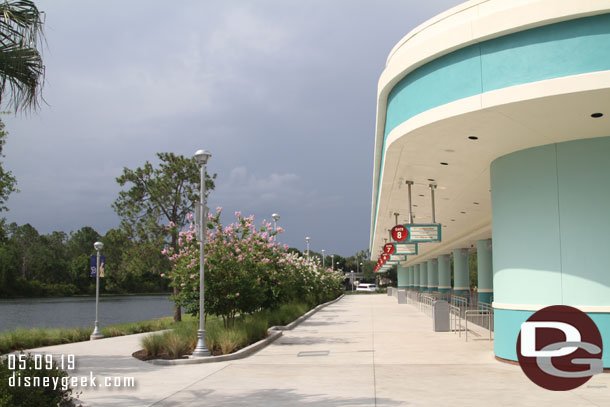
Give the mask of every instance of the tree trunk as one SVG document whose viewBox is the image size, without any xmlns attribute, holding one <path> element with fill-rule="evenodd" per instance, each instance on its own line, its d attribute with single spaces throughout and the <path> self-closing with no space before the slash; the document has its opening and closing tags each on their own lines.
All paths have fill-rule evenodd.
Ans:
<svg viewBox="0 0 610 407">
<path fill-rule="evenodd" d="M 178 253 L 177 234 L 176 230 L 175 229 L 171 231 L 171 245 L 174 249 L 174 253 Z M 180 307 L 175 304 L 174 305 L 174 322 L 181 322 L 181 311 Z M 176 296 L 180 293 L 178 287 L 173 287 L 173 292 L 174 296 Z"/>
<path fill-rule="evenodd" d="M 174 322 L 181 322 L 181 308 L 175 304 L 174 305 Z M 174 287 L 173 290 L 173 294 L 176 295 L 180 292 L 179 291 L 177 287 Z"/>
</svg>

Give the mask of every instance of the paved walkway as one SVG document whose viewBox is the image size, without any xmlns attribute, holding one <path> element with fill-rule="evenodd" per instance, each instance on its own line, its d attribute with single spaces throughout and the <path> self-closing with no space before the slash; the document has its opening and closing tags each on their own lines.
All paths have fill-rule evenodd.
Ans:
<svg viewBox="0 0 610 407">
<path fill-rule="evenodd" d="M 89 406 L 153 406 L 158 407 L 181 406 L 263 406 L 267 407 L 354 406 L 551 406 L 555 407 L 608 406 L 610 402 L 610 374 L 597 375 L 581 388 L 568 392 L 550 392 L 536 386 L 523 375 L 519 367 L 498 362 L 493 358 L 492 343 L 484 340 L 472 340 L 467 343 L 452 333 L 431 333 L 431 320 L 411 305 L 398 305 L 395 298 L 384 295 L 349 296 L 325 308 L 266 348 L 245 359 L 227 362 L 180 366 L 156 366 L 133 359 L 130 354 L 140 348 L 139 340 L 145 334 L 37 349 L 48 353 L 77 355 L 78 370 L 71 372 L 77 376 L 106 376 L 135 377 L 136 388 L 100 388 L 86 388 L 80 398 Z"/>
</svg>

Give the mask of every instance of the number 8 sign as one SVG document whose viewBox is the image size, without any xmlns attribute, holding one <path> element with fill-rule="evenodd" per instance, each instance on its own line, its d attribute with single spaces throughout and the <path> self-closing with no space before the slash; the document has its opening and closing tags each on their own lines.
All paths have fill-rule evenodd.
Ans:
<svg viewBox="0 0 610 407">
<path fill-rule="evenodd" d="M 397 225 L 393 227 L 391 231 L 392 237 L 395 241 L 400 242 L 401 242 L 407 239 L 408 235 L 408 231 L 406 227 L 402 225 Z"/>
</svg>

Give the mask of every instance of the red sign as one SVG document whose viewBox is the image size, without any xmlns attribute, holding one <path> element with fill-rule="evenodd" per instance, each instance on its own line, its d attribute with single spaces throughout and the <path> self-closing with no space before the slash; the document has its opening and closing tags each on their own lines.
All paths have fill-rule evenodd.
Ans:
<svg viewBox="0 0 610 407">
<path fill-rule="evenodd" d="M 408 236 L 408 232 L 406 227 L 402 225 L 397 225 L 393 227 L 391 231 L 392 237 L 395 241 L 400 242 L 406 240 Z"/>
<path fill-rule="evenodd" d="M 381 256 L 381 261 L 384 263 L 388 260 L 390 255 L 386 253 L 383 253 Z"/>
<path fill-rule="evenodd" d="M 391 254 L 392 254 L 395 252 L 395 248 L 394 244 L 390 243 L 388 243 L 384 245 L 384 253 Z"/>
</svg>

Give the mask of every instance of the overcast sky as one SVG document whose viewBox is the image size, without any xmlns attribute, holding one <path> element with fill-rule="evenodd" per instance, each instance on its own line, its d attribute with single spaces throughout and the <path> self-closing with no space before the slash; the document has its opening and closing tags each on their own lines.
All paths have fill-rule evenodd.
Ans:
<svg viewBox="0 0 610 407">
<path fill-rule="evenodd" d="M 9 135 L 5 149 L 4 167 L 17 177 L 20 192 L 9 199 L 8 221 L 31 224 L 43 234 L 56 230 L 70 232 L 89 225 L 102 234 L 120 223 L 111 207 L 120 189 L 115 180 L 126 166 L 133 169 L 155 159 L 155 153 L 165 151 L 190 156 L 200 147 L 213 152 L 207 171 L 218 174 L 216 189 L 210 193 L 210 207 L 223 206 L 225 223 L 232 222 L 234 211 L 255 215 L 257 223 L 275 211 L 281 215 L 279 224 L 287 230 L 278 240 L 303 250 L 306 236 L 311 236 L 311 250 L 350 255 L 368 247 L 369 236 L 377 82 L 390 49 L 410 30 L 431 17 L 461 2 L 454 0 L 392 0 L 372 1 L 336 0 L 212 1 L 36 0 L 38 7 L 46 13 L 44 62 L 46 66 L 45 105 L 34 115 L 3 116 Z"/>
</svg>

